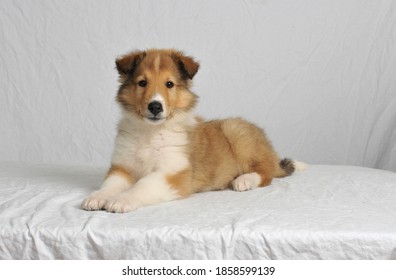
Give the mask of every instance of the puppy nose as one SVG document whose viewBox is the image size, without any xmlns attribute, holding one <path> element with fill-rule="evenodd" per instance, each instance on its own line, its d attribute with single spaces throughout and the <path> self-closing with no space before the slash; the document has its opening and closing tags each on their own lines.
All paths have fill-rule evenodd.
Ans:
<svg viewBox="0 0 396 280">
<path fill-rule="evenodd" d="M 148 110 L 155 116 L 161 112 L 163 112 L 163 108 L 161 103 L 157 101 L 154 101 L 148 104 Z"/>
</svg>

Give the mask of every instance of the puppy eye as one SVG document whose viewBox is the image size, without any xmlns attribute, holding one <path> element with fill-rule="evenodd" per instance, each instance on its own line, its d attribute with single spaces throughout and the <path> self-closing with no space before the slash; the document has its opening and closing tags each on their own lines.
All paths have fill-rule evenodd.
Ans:
<svg viewBox="0 0 396 280">
<path fill-rule="evenodd" d="M 138 82 L 138 85 L 141 87 L 146 87 L 147 85 L 147 81 L 146 80 L 142 80 Z"/>
<path fill-rule="evenodd" d="M 170 81 L 166 82 L 166 87 L 169 88 L 173 88 L 174 87 L 174 83 Z"/>
</svg>

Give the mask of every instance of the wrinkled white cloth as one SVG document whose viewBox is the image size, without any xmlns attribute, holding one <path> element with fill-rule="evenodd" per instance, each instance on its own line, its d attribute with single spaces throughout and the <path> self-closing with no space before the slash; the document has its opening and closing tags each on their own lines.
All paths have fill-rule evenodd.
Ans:
<svg viewBox="0 0 396 280">
<path fill-rule="evenodd" d="M 106 167 L 70 165 L 55 165 L 0 162 L 0 259 L 396 259 L 396 173 L 380 170 L 349 166 L 311 166 L 305 171 L 297 173 L 290 177 L 274 180 L 271 186 L 246 192 L 222 191 L 196 194 L 188 198 L 148 207 L 127 214 L 115 214 L 102 211 L 89 212 L 80 209 L 80 203 L 87 195 L 99 186 L 106 171 Z"/>
</svg>

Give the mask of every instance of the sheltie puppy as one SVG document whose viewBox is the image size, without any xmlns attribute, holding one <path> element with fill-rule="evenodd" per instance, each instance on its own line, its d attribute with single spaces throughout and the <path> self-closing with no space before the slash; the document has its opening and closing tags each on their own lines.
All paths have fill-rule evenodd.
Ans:
<svg viewBox="0 0 396 280">
<path fill-rule="evenodd" d="M 274 177 L 282 177 L 290 175 L 295 171 L 303 168 L 303 164 L 289 159 L 280 159 L 261 129 L 240 118 L 205 121 L 195 115 L 193 110 L 197 102 L 197 97 L 190 89 L 192 80 L 199 68 L 199 64 L 193 58 L 173 49 L 150 49 L 146 51 L 134 51 L 116 59 L 116 67 L 118 71 L 120 85 L 117 95 L 117 101 L 121 105 L 123 116 L 119 124 L 111 166 L 100 189 L 94 192 L 81 203 L 84 210 L 105 210 L 111 212 L 128 212 L 144 206 L 156 204 L 186 197 L 193 193 L 231 188 L 236 191 L 244 191 L 269 185 Z"/>
</svg>

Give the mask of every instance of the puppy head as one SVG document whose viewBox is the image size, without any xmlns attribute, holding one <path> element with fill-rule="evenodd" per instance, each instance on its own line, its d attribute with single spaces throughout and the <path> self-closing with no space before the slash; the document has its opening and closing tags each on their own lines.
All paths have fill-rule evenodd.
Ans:
<svg viewBox="0 0 396 280">
<path fill-rule="evenodd" d="M 174 50 L 163 50 L 151 49 L 146 51 L 135 51 L 122 56 L 116 60 L 116 67 L 118 71 L 121 85 L 117 95 L 117 100 L 125 111 L 151 124 L 159 124 L 173 117 L 179 112 L 185 112 L 190 110 L 196 105 L 197 96 L 190 91 L 191 81 L 198 71 L 199 65 L 193 58 L 186 56 L 181 52 Z"/>
</svg>

